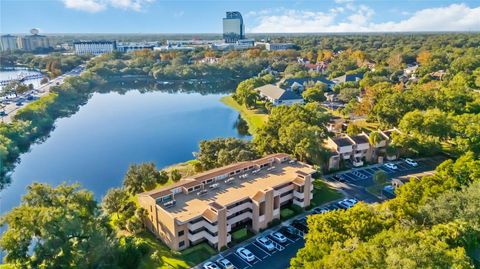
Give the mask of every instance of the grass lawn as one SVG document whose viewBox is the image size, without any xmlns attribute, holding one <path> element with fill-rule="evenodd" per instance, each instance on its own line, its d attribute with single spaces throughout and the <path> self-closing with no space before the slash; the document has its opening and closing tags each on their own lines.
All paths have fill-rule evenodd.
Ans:
<svg viewBox="0 0 480 269">
<path fill-rule="evenodd" d="M 311 201 L 311 206 L 314 207 L 318 206 L 325 203 L 339 199 L 343 196 L 342 194 L 328 185 L 322 181 L 317 179 L 314 183 L 314 186 L 313 197 Z"/>
<path fill-rule="evenodd" d="M 252 110 L 248 109 L 244 106 L 239 104 L 235 101 L 231 95 L 220 98 L 222 100 L 220 101 L 238 111 L 243 119 L 248 123 L 249 129 L 250 134 L 254 135 L 256 131 L 259 127 L 263 126 L 268 118 L 268 114 L 267 114 L 262 111 L 257 109 Z"/>
<path fill-rule="evenodd" d="M 217 253 L 214 249 L 207 244 L 203 243 L 193 246 L 185 250 L 178 252 L 170 250 L 167 246 L 155 238 L 152 234 L 145 232 L 138 236 L 146 241 L 151 248 L 150 253 L 145 256 L 141 262 L 139 268 L 146 269 L 169 268 L 189 268 L 200 263 Z M 159 252 L 162 258 L 160 262 L 151 259 L 150 255 L 156 251 Z"/>
<path fill-rule="evenodd" d="M 282 221 L 286 220 L 296 215 L 295 211 L 291 210 L 293 209 L 288 208 L 284 208 L 280 210 L 280 217 Z"/>
<path fill-rule="evenodd" d="M 240 229 L 231 233 L 232 239 L 231 244 L 235 245 L 253 236 L 254 234 L 246 228 L 241 228 L 243 229 Z"/>
</svg>

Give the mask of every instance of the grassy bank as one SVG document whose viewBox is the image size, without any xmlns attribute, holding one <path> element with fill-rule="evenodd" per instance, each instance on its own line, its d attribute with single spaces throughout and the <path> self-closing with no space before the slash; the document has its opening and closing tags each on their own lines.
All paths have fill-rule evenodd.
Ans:
<svg viewBox="0 0 480 269">
<path fill-rule="evenodd" d="M 234 109 L 238 111 L 243 119 L 247 122 L 249 129 L 250 134 L 255 135 L 257 129 L 263 126 L 268 118 L 268 114 L 266 114 L 262 111 L 254 109 L 254 110 L 247 109 L 245 106 L 239 104 L 235 101 L 231 95 L 221 98 L 221 102 Z"/>
</svg>

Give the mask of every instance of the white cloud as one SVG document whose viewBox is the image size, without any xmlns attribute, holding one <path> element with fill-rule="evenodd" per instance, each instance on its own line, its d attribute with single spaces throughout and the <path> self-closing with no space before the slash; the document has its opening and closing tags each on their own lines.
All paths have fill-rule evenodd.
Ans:
<svg viewBox="0 0 480 269">
<path fill-rule="evenodd" d="M 374 11 L 370 7 L 363 5 L 355 5 L 351 1 L 337 0 L 345 4 L 345 9 L 341 8 L 332 9 L 327 12 L 323 12 L 307 10 L 281 9 L 266 14 L 258 15 L 256 25 L 250 28 L 251 32 L 288 32 L 292 33 L 311 32 L 392 32 L 415 31 L 480 31 L 480 6 L 471 8 L 464 4 L 453 4 L 443 7 L 423 9 L 409 15 L 410 17 L 399 21 L 373 22 Z"/>
<path fill-rule="evenodd" d="M 106 8 L 110 7 L 128 10 L 141 11 L 145 4 L 152 2 L 156 0 L 61 0 L 67 8 L 75 9 L 89 12 L 94 13 L 105 10 Z"/>
<path fill-rule="evenodd" d="M 94 12 L 98 12 L 104 10 L 106 7 L 106 5 L 96 0 L 63 0 L 65 7 L 94 13 Z"/>
</svg>

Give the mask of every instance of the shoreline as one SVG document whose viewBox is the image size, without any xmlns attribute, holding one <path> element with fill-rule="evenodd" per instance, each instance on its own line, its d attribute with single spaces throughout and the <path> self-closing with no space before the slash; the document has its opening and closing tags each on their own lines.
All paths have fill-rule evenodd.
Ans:
<svg viewBox="0 0 480 269">
<path fill-rule="evenodd" d="M 255 136 L 257 130 L 263 126 L 268 118 L 268 114 L 261 113 L 257 110 L 250 110 L 239 104 L 233 99 L 232 95 L 221 97 L 220 102 L 239 112 L 242 119 L 246 121 L 248 126 L 248 130 L 251 135 Z"/>
</svg>

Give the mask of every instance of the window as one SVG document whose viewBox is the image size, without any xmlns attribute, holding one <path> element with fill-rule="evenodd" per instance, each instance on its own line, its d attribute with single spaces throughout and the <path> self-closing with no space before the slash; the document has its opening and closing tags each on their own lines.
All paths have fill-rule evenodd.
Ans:
<svg viewBox="0 0 480 269">
<path fill-rule="evenodd" d="M 184 235 L 184 231 L 183 230 L 178 232 L 178 237 L 183 236 Z"/>
<path fill-rule="evenodd" d="M 185 246 L 185 241 L 180 241 L 179 244 L 179 248 L 181 248 Z"/>
</svg>

